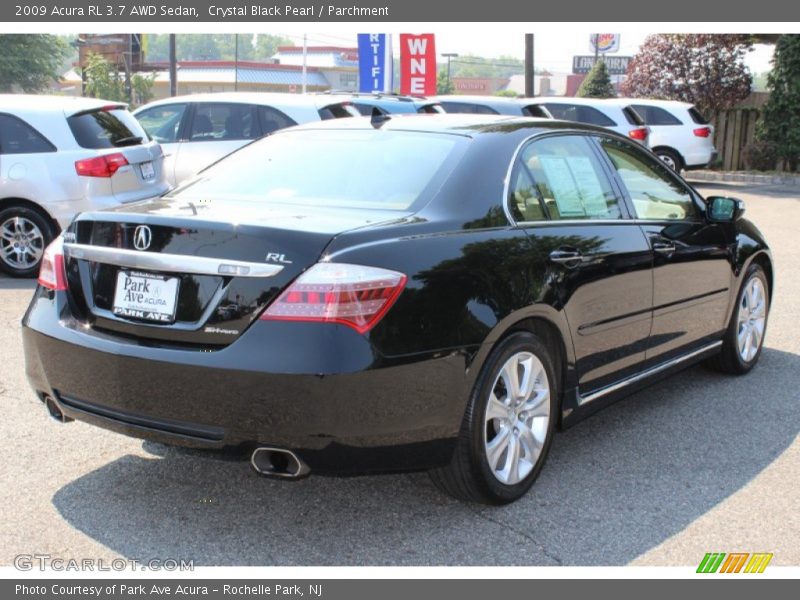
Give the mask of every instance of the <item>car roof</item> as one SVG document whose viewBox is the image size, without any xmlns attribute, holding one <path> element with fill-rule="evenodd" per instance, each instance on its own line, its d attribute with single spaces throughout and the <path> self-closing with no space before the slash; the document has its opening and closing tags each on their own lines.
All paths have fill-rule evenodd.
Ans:
<svg viewBox="0 0 800 600">
<path fill-rule="evenodd" d="M 11 111 L 27 114 L 61 112 L 69 116 L 79 112 L 92 110 L 111 105 L 119 106 L 128 108 L 125 102 L 117 102 L 100 99 L 68 96 L 21 94 L 0 94 L 0 110 Z"/>
<path fill-rule="evenodd" d="M 271 134 L 276 136 L 286 132 L 302 130 L 336 129 L 363 130 L 373 129 L 438 133 L 445 133 L 473 137 L 483 134 L 529 130 L 531 134 L 556 129 L 561 130 L 565 129 L 608 132 L 605 128 L 568 121 L 520 116 L 452 113 L 446 114 L 425 114 L 411 113 L 394 115 L 381 121 L 380 125 L 373 125 L 371 117 L 356 117 L 344 119 L 334 119 L 309 123 L 281 130 Z"/>
<path fill-rule="evenodd" d="M 178 102 L 216 102 L 237 103 L 291 107 L 307 107 L 320 108 L 345 101 L 335 96 L 313 94 L 315 95 L 272 92 L 210 92 L 184 95 L 171 97 L 151 102 L 137 110 L 137 112 L 143 108 Z"/>
<path fill-rule="evenodd" d="M 639 104 L 665 108 L 685 108 L 687 109 L 695 105 L 691 103 L 681 101 L 671 100 L 640 98 L 624 98 L 617 98 L 609 99 L 609 101 L 623 105 Z"/>
<path fill-rule="evenodd" d="M 515 105 L 518 99 L 502 96 L 468 95 L 452 94 L 454 95 L 442 95 L 430 97 L 439 102 L 465 102 L 489 105 L 497 104 L 498 105 Z"/>
</svg>

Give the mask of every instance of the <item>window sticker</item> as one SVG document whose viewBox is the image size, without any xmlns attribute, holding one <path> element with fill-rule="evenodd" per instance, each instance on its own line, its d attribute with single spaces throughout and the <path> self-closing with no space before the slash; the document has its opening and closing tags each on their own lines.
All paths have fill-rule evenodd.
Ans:
<svg viewBox="0 0 800 600">
<path fill-rule="evenodd" d="M 608 215 L 608 209 L 602 185 L 588 157 L 573 157 L 541 156 L 540 161 L 561 217 L 595 217 Z"/>
</svg>

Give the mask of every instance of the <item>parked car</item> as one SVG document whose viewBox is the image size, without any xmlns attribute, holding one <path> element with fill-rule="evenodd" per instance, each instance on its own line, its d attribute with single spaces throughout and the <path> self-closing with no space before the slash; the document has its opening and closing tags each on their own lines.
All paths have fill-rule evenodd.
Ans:
<svg viewBox="0 0 800 600">
<path fill-rule="evenodd" d="M 418 96 L 406 96 L 394 94 L 348 94 L 343 96 L 339 93 L 339 97 L 351 103 L 359 112 L 363 116 L 371 116 L 376 108 L 381 114 L 444 114 L 444 110 L 437 100 Z M 324 96 L 337 97 L 337 93 L 325 93 Z"/>
<path fill-rule="evenodd" d="M 717 153 L 714 143 L 714 128 L 704 116 L 692 104 L 683 102 L 660 100 L 619 98 L 609 102 L 617 103 L 625 109 L 632 109 L 639 115 L 650 130 L 649 144 L 653 152 L 675 171 L 704 168 L 715 161 Z"/>
<path fill-rule="evenodd" d="M 441 95 L 431 98 L 440 104 L 446 113 L 474 114 L 495 115 L 524 116 L 528 115 L 521 104 L 514 98 L 498 96 L 464 95 Z"/>
<path fill-rule="evenodd" d="M 13 94 L 0 96 L 0 270 L 15 277 L 36 277 L 45 248 L 78 212 L 96 210 L 163 194 L 169 188 L 163 174 L 163 158 L 160 146 L 151 140 L 123 104 L 95 99 Z"/>
<path fill-rule="evenodd" d="M 235 150 L 258 138 L 284 128 L 301 123 L 361 115 L 348 101 L 332 96 L 279 93 L 227 92 L 201 94 L 173 97 L 148 104 L 135 111 L 134 115 L 151 136 L 163 146 L 166 157 L 165 169 L 169 183 L 176 185 Z"/>
<path fill-rule="evenodd" d="M 646 149 L 611 130 L 552 120 L 464 115 L 347 119 L 286 129 L 241 149 L 162 198 L 108 211 L 84 213 L 47 249 L 37 290 L 22 323 L 26 373 L 38 397 L 58 421 L 77 419 L 132 436 L 198 447 L 247 449 L 254 469 L 267 476 L 293 478 L 316 472 L 345 474 L 430 469 L 435 484 L 456 497 L 499 505 L 522 497 L 541 471 L 556 428 L 568 426 L 642 385 L 706 358 L 723 371 L 742 375 L 756 366 L 762 348 L 772 292 L 773 264 L 767 244 L 735 198 L 702 197 Z"/>
<path fill-rule="evenodd" d="M 652 145 L 649 136 L 650 132 L 644 121 L 638 113 L 626 105 L 603 99 L 566 97 L 538 97 L 518 100 L 524 107 L 525 114 L 535 117 L 552 118 L 599 126 L 610 129 L 637 141 L 646 146 Z"/>
</svg>

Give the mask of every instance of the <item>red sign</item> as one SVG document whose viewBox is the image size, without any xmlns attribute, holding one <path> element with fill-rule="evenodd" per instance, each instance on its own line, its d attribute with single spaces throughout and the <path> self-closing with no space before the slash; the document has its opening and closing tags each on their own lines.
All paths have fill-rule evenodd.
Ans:
<svg viewBox="0 0 800 600">
<path fill-rule="evenodd" d="M 407 95 L 435 95 L 437 70 L 434 34 L 400 34 L 400 67 L 401 71 L 400 84 L 400 93 Z"/>
</svg>

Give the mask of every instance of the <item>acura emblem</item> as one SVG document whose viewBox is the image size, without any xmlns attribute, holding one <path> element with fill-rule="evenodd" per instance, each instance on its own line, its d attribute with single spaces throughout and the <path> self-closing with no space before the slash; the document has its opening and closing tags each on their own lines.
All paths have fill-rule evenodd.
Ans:
<svg viewBox="0 0 800 600">
<path fill-rule="evenodd" d="M 152 239 L 152 231 L 147 225 L 140 225 L 136 227 L 134 234 L 134 245 L 136 249 L 142 251 L 146 250 L 150 247 Z"/>
</svg>

